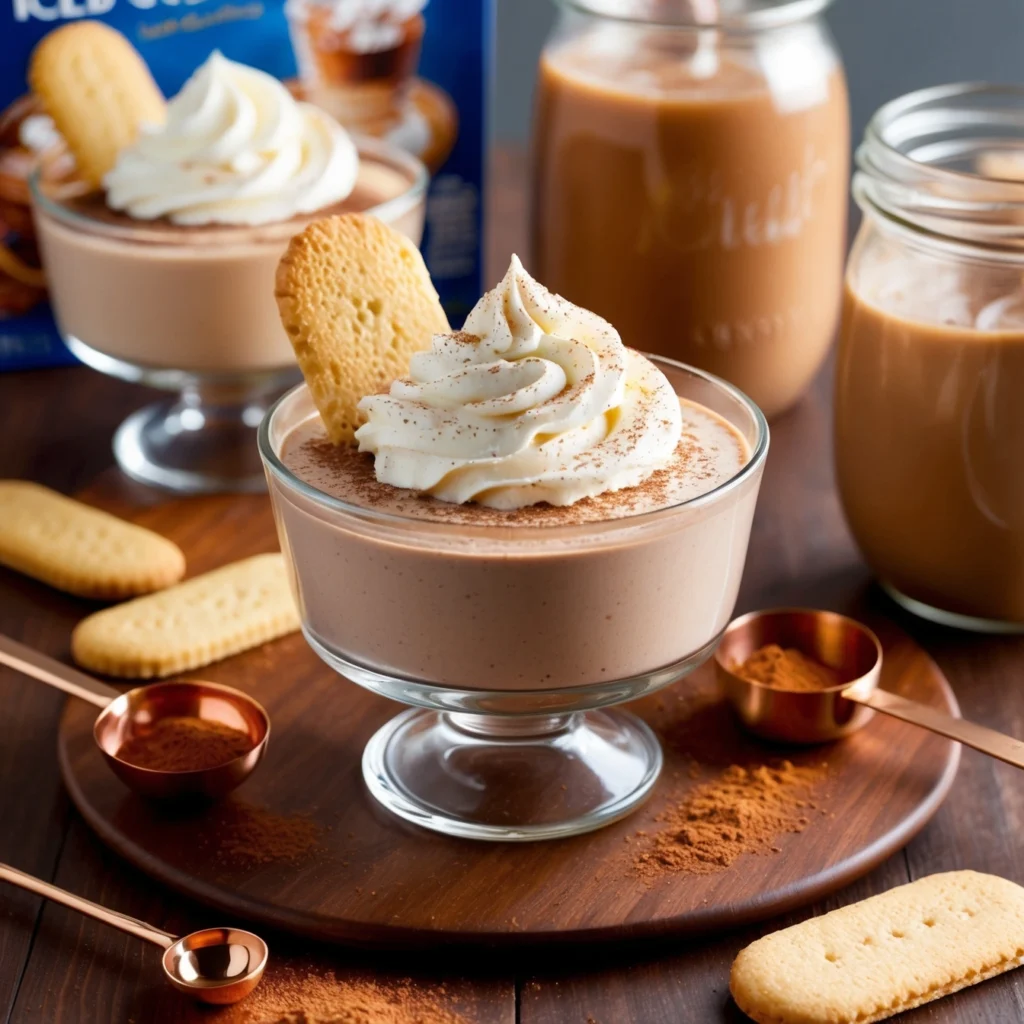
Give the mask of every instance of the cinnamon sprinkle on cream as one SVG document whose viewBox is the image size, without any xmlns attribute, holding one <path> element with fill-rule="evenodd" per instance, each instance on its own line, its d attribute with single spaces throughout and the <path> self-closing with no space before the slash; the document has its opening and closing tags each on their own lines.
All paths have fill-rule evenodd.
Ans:
<svg viewBox="0 0 1024 1024">
<path fill-rule="evenodd" d="M 291 434 L 281 455 L 291 472 L 321 491 L 360 506 L 404 516 L 471 527 L 548 527 L 581 525 L 631 517 L 665 508 L 707 492 L 722 482 L 723 466 L 730 466 L 729 476 L 750 458 L 744 441 L 731 426 L 709 411 L 683 401 L 683 432 L 671 461 L 635 487 L 611 491 L 563 507 L 541 503 L 511 510 L 501 510 L 474 503 L 459 505 L 379 482 L 375 477 L 373 456 L 349 446 L 336 446 L 328 441 L 318 420 L 311 421 Z M 620 442 L 627 446 L 632 443 L 626 430 Z M 736 446 L 726 453 L 720 449 L 723 443 Z M 594 456 L 594 464 L 599 466 L 599 456 Z"/>
</svg>

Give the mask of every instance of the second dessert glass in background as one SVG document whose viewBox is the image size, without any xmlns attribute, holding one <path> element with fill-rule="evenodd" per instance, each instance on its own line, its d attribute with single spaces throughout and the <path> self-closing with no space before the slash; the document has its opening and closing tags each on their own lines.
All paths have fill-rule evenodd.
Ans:
<svg viewBox="0 0 1024 1024">
<path fill-rule="evenodd" d="M 720 375 L 749 394 L 770 419 L 799 399 L 824 359 L 834 334 L 840 302 L 847 202 L 849 135 L 846 85 L 840 60 L 820 13 L 829 0 L 748 0 L 720 5 L 714 0 L 681 0 L 656 4 L 628 0 L 560 0 L 560 20 L 541 57 L 533 137 L 532 267 L 549 288 L 615 324 L 626 344 L 686 362 Z"/>
<path fill-rule="evenodd" d="M 360 170 L 355 192 L 337 208 L 260 227 L 210 225 L 196 228 L 134 220 L 108 211 L 102 201 L 86 202 L 51 193 L 36 175 L 31 181 L 35 217 L 56 317 L 67 347 L 84 363 L 111 376 L 174 392 L 174 397 L 138 410 L 118 427 L 113 450 L 121 468 L 134 479 L 185 493 L 264 490 L 265 480 L 256 449 L 256 430 L 273 398 L 299 378 L 292 347 L 280 323 L 274 296 L 274 273 L 290 239 L 312 220 L 327 213 L 354 210 L 375 215 L 419 243 L 423 229 L 427 175 L 422 163 L 397 147 L 378 140 L 358 139 Z"/>
<path fill-rule="evenodd" d="M 661 769 L 661 748 L 650 729 L 631 714 L 607 708 L 675 682 L 709 657 L 733 611 L 769 438 L 765 418 L 751 401 L 725 382 L 669 360 L 654 359 L 681 398 L 703 405 L 730 423 L 749 446 L 750 459 L 728 482 L 692 500 L 645 514 L 581 525 L 547 526 L 469 526 L 390 513 L 332 498 L 296 476 L 280 457 L 289 434 L 318 414 L 304 385 L 285 396 L 264 420 L 259 438 L 283 551 L 291 569 L 307 641 L 326 662 L 349 680 L 414 707 L 379 729 L 364 751 L 363 774 L 371 793 L 387 808 L 410 821 L 444 833 L 491 840 L 532 840 L 571 835 L 595 829 L 630 812 L 648 795 Z"/>
</svg>

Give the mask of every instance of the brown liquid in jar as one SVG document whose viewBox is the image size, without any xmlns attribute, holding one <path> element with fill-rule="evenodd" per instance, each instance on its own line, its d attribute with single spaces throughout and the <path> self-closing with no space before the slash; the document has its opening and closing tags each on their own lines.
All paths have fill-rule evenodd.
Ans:
<svg viewBox="0 0 1024 1024">
<path fill-rule="evenodd" d="M 586 35 L 545 52 L 540 67 L 534 141 L 533 273 L 554 290 L 611 321 L 628 345 L 708 369 L 740 387 L 771 417 L 797 401 L 823 360 L 834 333 L 839 306 L 846 218 L 849 136 L 846 86 L 839 67 L 825 68 L 809 88 L 772 93 L 762 71 L 722 55 L 712 76 L 695 78 L 690 60 L 661 43 L 635 47 L 633 58 L 616 64 Z"/>
<path fill-rule="evenodd" d="M 973 274 L 969 267 L 942 267 L 920 261 L 877 265 L 846 288 L 839 357 L 836 400 L 836 468 L 843 505 L 854 535 L 873 571 L 903 594 L 940 610 L 976 618 L 1024 624 L 1024 292 L 1000 294 L 989 274 Z"/>
</svg>

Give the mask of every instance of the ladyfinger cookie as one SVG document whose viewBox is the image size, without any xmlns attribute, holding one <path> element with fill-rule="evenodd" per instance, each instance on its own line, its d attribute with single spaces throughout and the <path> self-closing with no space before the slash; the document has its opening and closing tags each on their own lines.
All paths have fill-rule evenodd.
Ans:
<svg viewBox="0 0 1024 1024">
<path fill-rule="evenodd" d="M 300 367 L 330 438 L 335 444 L 350 443 L 364 416 L 357 409 L 359 401 L 407 373 L 411 354 L 429 347 L 433 334 L 451 330 L 418 248 L 405 236 L 373 216 L 350 214 L 318 220 L 294 237 L 277 270 L 276 296 L 282 323 L 292 343 Z"/>
<path fill-rule="evenodd" d="M 67 143 L 83 178 L 96 186 L 113 166 L 121 150 L 134 142 L 143 123 L 162 123 L 167 108 L 164 99 L 141 56 L 121 33 L 97 20 L 69 23 L 45 35 L 33 51 L 28 72 L 29 83 Z"/>
<path fill-rule="evenodd" d="M 1024 888 L 1000 877 L 965 870 L 932 875 L 768 935 L 752 943 L 738 954 L 731 969 L 730 990 L 739 1008 L 759 1024 L 871 1024 L 967 987 L 1019 966 L 1024 958 Z"/>
<path fill-rule="evenodd" d="M 0 480 L 0 563 L 72 594 L 95 599 L 117 600 L 158 590 L 177 582 L 185 574 L 185 556 L 174 543 L 149 530 L 28 481 Z"/>
<path fill-rule="evenodd" d="M 156 678 L 191 670 L 295 631 L 301 625 L 290 589 L 283 557 L 279 552 L 250 557 L 195 577 L 166 590 L 97 612 L 80 622 L 72 633 L 72 655 L 78 664 L 91 671 L 124 678 Z"/>
</svg>

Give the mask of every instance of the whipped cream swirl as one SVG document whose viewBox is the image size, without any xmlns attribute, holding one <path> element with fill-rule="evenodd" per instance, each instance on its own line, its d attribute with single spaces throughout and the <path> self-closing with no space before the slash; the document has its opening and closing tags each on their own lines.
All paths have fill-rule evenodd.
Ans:
<svg viewBox="0 0 1024 1024">
<path fill-rule="evenodd" d="M 377 480 L 456 503 L 475 502 L 500 509 L 514 509 L 541 502 L 562 506 L 602 493 L 638 485 L 671 459 L 683 431 L 680 403 L 669 381 L 650 360 L 624 346 L 616 330 L 601 318 L 548 291 L 529 276 L 515 256 L 502 282 L 475 305 L 460 333 L 435 336 L 430 349 L 413 355 L 408 378 L 394 381 L 388 394 L 368 396 L 359 403 L 368 420 L 355 434 L 361 450 L 374 453 Z"/>
<path fill-rule="evenodd" d="M 258 225 L 318 211 L 350 195 L 358 173 L 358 152 L 345 130 L 318 107 L 296 101 L 280 82 L 264 72 L 230 61 L 215 51 L 169 104 L 164 125 L 143 127 L 137 141 L 120 153 L 116 164 L 104 179 L 108 205 L 143 221 L 164 217 L 180 225 L 227 224 Z"/>
</svg>

